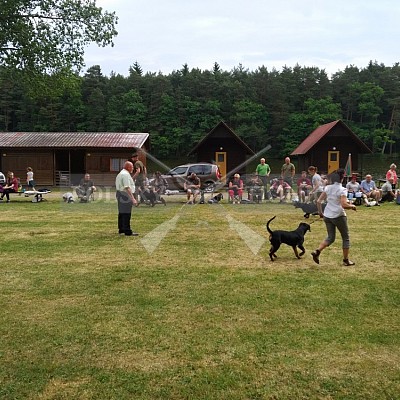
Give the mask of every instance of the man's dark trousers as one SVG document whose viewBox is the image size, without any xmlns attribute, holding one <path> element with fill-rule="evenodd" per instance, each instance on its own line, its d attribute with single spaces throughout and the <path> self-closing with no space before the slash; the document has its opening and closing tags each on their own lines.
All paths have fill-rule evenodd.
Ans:
<svg viewBox="0 0 400 400">
<path fill-rule="evenodd" d="M 116 191 L 116 195 L 118 206 L 118 227 L 119 233 L 123 233 L 126 235 L 132 235 L 131 225 L 130 227 L 131 213 L 133 204 L 131 198 L 127 192 L 123 191 Z"/>
</svg>

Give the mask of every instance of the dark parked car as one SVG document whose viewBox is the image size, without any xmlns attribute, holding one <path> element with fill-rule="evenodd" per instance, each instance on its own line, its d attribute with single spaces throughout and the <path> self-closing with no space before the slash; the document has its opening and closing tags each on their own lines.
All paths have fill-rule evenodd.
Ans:
<svg viewBox="0 0 400 400">
<path fill-rule="evenodd" d="M 201 188 L 204 189 L 211 185 L 217 184 L 220 182 L 221 174 L 218 166 L 214 164 L 208 163 L 197 163 L 193 164 L 187 164 L 176 167 L 172 169 L 167 173 L 161 176 L 167 181 L 168 185 L 168 190 L 184 190 L 184 183 L 186 179 L 191 173 L 195 173 L 200 179 L 201 183 Z"/>
</svg>

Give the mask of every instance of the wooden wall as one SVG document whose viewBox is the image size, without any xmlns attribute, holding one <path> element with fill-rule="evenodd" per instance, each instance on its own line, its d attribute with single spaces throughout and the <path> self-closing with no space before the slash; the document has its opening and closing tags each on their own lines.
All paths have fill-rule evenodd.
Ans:
<svg viewBox="0 0 400 400">
<path fill-rule="evenodd" d="M 53 185 L 53 151 L 41 152 L 29 152 L 10 150 L 11 151 L 2 150 L 2 172 L 6 175 L 8 171 L 12 171 L 16 177 L 20 178 L 22 184 L 26 183 L 26 167 L 33 167 L 35 181 L 38 177 L 43 184 L 44 185 Z"/>
<path fill-rule="evenodd" d="M 26 167 L 32 167 L 34 174 L 34 178 L 38 188 L 43 187 L 56 185 L 55 173 L 57 155 L 58 150 L 32 149 L 32 151 L 11 149 L 2 149 L 0 154 L 2 171 L 5 175 L 8 171 L 13 171 L 16 177 L 20 178 L 22 184 L 25 185 L 26 181 Z M 95 184 L 101 186 L 115 186 L 115 178 L 119 171 L 110 171 L 111 161 L 112 158 L 118 158 L 122 160 L 128 160 L 132 154 L 132 150 L 128 149 L 89 149 L 76 151 L 67 149 L 62 152 L 69 152 L 69 156 L 71 167 L 69 172 L 74 171 L 71 174 L 71 184 L 76 185 L 86 172 L 90 174 Z M 146 152 L 140 152 L 140 158 L 146 166 Z M 68 172 L 68 167 L 62 169 Z"/>
</svg>

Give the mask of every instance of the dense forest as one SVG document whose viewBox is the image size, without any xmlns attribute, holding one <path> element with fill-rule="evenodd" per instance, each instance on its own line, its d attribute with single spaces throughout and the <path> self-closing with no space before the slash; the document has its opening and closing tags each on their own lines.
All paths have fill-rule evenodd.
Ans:
<svg viewBox="0 0 400 400">
<path fill-rule="evenodd" d="M 274 156 L 282 156 L 289 153 L 317 126 L 340 118 L 376 153 L 391 154 L 399 151 L 400 91 L 400 67 L 398 63 L 390 67 L 372 61 L 364 68 L 349 66 L 329 77 L 325 71 L 315 67 L 283 67 L 280 71 L 263 67 L 251 72 L 240 65 L 229 71 L 223 71 L 216 62 L 211 70 L 190 69 L 187 64 L 167 75 L 160 73 L 144 73 L 137 62 L 133 63 L 127 76 L 112 74 L 108 77 L 103 75 L 100 66 L 91 66 L 82 77 L 77 75 L 68 84 L 48 90 L 34 90 L 21 80 L 12 78 L 0 70 L 0 131 L 31 131 L 150 132 L 152 152 L 155 156 L 165 158 L 184 155 L 208 132 L 222 119 L 254 150 L 258 151 L 268 144 L 272 144 Z M 47 76 L 50 88 L 53 76 Z"/>
</svg>

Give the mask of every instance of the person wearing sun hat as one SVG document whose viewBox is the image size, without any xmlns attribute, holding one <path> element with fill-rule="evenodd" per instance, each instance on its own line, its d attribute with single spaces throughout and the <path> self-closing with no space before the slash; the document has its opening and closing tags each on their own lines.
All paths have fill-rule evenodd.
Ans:
<svg viewBox="0 0 400 400">
<path fill-rule="evenodd" d="M 243 188 L 243 180 L 240 179 L 240 174 L 236 173 L 235 173 L 233 178 L 234 179 L 229 182 L 229 188 L 228 192 L 229 194 L 229 198 L 232 203 L 233 204 L 237 203 L 239 204 L 242 198 Z"/>
</svg>

